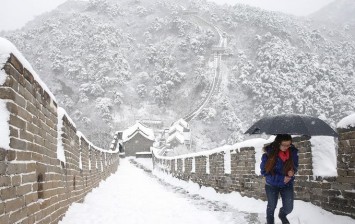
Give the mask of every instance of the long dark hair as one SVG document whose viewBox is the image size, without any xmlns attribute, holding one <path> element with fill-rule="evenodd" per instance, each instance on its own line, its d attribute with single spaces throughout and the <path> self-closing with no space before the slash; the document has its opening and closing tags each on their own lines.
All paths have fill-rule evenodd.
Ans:
<svg viewBox="0 0 355 224">
<path fill-rule="evenodd" d="M 269 145 L 264 148 L 268 148 L 271 147 L 271 151 L 270 149 L 268 153 L 268 158 L 266 162 L 265 169 L 267 173 L 272 173 L 270 174 L 274 175 L 274 169 L 278 155 L 280 150 L 280 146 L 283 141 L 291 141 L 292 144 L 292 139 L 291 135 L 287 134 L 278 134 L 273 142 Z M 289 159 L 285 161 L 284 168 L 283 166 L 284 173 L 286 176 L 288 171 L 293 170 L 294 166 L 292 156 L 290 151 L 290 154 Z"/>
</svg>

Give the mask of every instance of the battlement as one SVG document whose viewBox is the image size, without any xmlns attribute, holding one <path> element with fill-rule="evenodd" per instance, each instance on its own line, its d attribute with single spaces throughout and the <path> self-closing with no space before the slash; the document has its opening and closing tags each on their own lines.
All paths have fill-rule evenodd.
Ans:
<svg viewBox="0 0 355 224">
<path fill-rule="evenodd" d="M 0 223 L 58 223 L 73 202 L 82 202 L 86 194 L 99 185 L 100 181 L 105 179 L 112 173 L 116 171 L 119 163 L 119 154 L 114 148 L 107 150 L 100 149 L 96 147 L 77 131 L 75 125 L 67 115 L 59 116 L 59 109 L 54 97 L 45 85 L 41 81 L 38 76 L 17 57 L 16 53 L 11 53 L 0 69 L 0 76 L 3 81 L 0 85 L 0 105 L 1 109 L 0 118 L 1 128 L 0 141 Z"/>
</svg>

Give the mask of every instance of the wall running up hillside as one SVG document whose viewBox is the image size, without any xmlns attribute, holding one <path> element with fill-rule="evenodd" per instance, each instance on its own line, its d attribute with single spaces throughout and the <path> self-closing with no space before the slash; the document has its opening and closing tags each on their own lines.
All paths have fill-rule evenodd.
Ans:
<svg viewBox="0 0 355 224">
<path fill-rule="evenodd" d="M 203 186 L 212 187 L 218 192 L 225 193 L 229 193 L 233 191 L 237 191 L 243 196 L 253 197 L 259 199 L 266 200 L 266 196 L 264 192 L 264 177 L 255 174 L 255 151 L 254 147 L 246 147 L 236 150 L 214 152 L 210 154 L 192 157 L 187 155 L 185 158 L 166 158 L 159 156 L 153 154 L 153 163 L 154 167 L 169 173 L 178 178 L 184 180 L 190 180 Z M 355 219 L 355 128 L 348 129 L 338 129 L 339 137 L 339 144 L 337 160 L 337 167 L 338 177 L 327 178 L 314 177 L 312 171 L 312 159 L 311 144 L 308 138 L 302 137 L 294 138 L 293 143 L 299 150 L 299 169 L 296 177 L 295 186 L 295 198 L 302 201 L 310 202 L 331 212 L 337 214 L 349 216 Z M 230 164 L 226 166 L 225 162 Z"/>
<path fill-rule="evenodd" d="M 0 223 L 58 223 L 64 215 L 70 205 L 75 202 L 82 202 L 85 195 L 98 185 L 101 180 L 105 179 L 112 173 L 116 171 L 119 163 L 119 156 L 117 151 L 99 149 L 94 146 L 78 133 L 74 125 L 66 115 L 58 117 L 58 109 L 56 103 L 32 75 L 12 53 L 2 69 L 5 71 L 6 81 L 0 87 L 0 103 L 6 106 L 9 116 L 8 120 L 9 140 L 8 147 L 0 148 Z M 60 149 L 64 150 L 64 156 L 62 160 L 57 154 Z M 58 126 L 62 127 L 60 131 L 56 130 Z M 7 133 L 2 129 L 0 134 Z M 4 116 L 3 110 L 0 115 Z M 60 138 L 60 144 L 57 143 Z"/>
</svg>

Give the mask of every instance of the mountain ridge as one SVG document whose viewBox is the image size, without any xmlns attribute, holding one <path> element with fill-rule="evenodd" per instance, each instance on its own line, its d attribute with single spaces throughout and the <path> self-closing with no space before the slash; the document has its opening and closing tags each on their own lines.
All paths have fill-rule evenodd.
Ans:
<svg viewBox="0 0 355 224">
<path fill-rule="evenodd" d="M 242 5 L 230 6 L 221 6 L 203 1 L 182 1 L 178 3 L 171 1 L 115 1 L 95 0 L 87 2 L 73 2 L 65 3 L 53 11 L 37 18 L 21 30 L 4 34 L 23 52 L 33 66 L 43 79 L 59 100 L 59 105 L 67 110 L 81 130 L 88 130 L 85 134 L 96 144 L 103 147 L 107 145 L 115 131 L 134 123 L 136 119 L 163 119 L 167 125 L 187 114 L 196 107 L 207 93 L 208 87 L 213 78 L 213 61 L 211 48 L 217 43 L 217 37 L 210 26 L 197 22 L 185 13 L 194 12 L 196 16 L 226 32 L 228 43 L 228 49 L 222 60 L 221 69 L 222 77 L 219 90 L 210 103 L 191 124 L 195 142 L 193 150 L 215 147 L 222 144 L 231 144 L 244 138 L 243 131 L 255 120 L 264 116 L 285 112 L 290 113 L 302 113 L 322 117 L 333 126 L 341 117 L 353 111 L 354 88 L 354 43 L 343 31 L 328 28 L 319 29 L 311 23 L 293 16 L 263 10 Z"/>
</svg>

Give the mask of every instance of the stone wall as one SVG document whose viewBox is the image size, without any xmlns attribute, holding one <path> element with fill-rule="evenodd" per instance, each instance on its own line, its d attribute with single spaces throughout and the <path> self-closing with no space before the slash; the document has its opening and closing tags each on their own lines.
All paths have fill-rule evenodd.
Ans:
<svg viewBox="0 0 355 224">
<path fill-rule="evenodd" d="M 98 185 L 100 181 L 106 178 L 117 169 L 119 161 L 118 153 L 112 150 L 101 150 L 93 146 L 82 136 L 78 135 L 75 127 L 65 115 L 60 121 L 63 125 L 61 138 L 65 156 L 65 162 L 57 159 L 58 132 L 57 128 L 58 122 L 57 104 L 32 75 L 12 53 L 3 68 L 7 76 L 5 83 L 0 86 L 0 101 L 4 101 L 9 112 L 10 143 L 8 148 L 0 148 L 0 223 L 58 223 L 64 215 L 70 205 L 75 202 L 82 202 L 85 195 Z"/>
<path fill-rule="evenodd" d="M 347 129 L 338 130 L 339 136 L 339 144 L 337 160 L 337 165 L 338 177 L 327 178 L 314 177 L 312 171 L 312 160 L 311 145 L 309 138 L 303 137 L 294 138 L 293 143 L 299 150 L 299 169 L 296 177 L 295 186 L 295 195 L 296 199 L 306 201 L 321 207 L 333 213 L 348 216 L 355 218 L 355 128 Z M 224 171 L 224 155 L 227 151 L 215 152 L 209 155 L 200 155 L 195 157 L 179 158 L 168 159 L 153 154 L 153 164 L 155 168 L 161 169 L 180 179 L 193 181 L 201 186 L 213 187 L 217 192 L 226 193 L 237 191 L 243 196 L 253 197 L 259 199 L 266 200 L 266 196 L 264 192 L 264 177 L 255 174 L 255 149 L 251 147 L 238 150 L 231 150 L 231 168 L 230 173 Z M 194 158 L 195 164 L 195 169 L 192 173 L 192 162 Z M 207 159 L 209 162 L 209 170 L 207 166 Z"/>
</svg>

